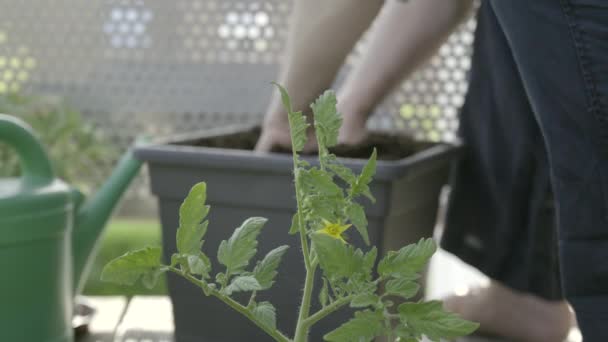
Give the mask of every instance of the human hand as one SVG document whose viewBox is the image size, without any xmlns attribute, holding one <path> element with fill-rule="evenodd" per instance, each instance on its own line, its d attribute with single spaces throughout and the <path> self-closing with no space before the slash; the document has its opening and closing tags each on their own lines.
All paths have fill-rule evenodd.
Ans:
<svg viewBox="0 0 608 342">
<path fill-rule="evenodd" d="M 264 123 L 260 137 L 255 147 L 255 152 L 286 152 L 291 151 L 291 140 L 288 121 L 286 120 L 273 120 L 271 119 Z M 309 128 L 308 133 L 308 140 L 302 152 L 305 153 L 311 153 L 317 151 L 317 145 L 313 130 Z"/>
<path fill-rule="evenodd" d="M 291 143 L 289 131 L 289 125 L 286 116 L 270 115 L 264 122 L 261 135 L 255 147 L 255 151 L 260 152 L 286 152 L 291 151 Z M 369 137 L 369 133 L 366 127 L 367 116 L 363 115 L 359 115 L 357 111 L 348 110 L 344 105 L 339 111 L 347 110 L 347 114 L 343 116 L 343 123 L 340 129 L 338 139 L 338 144 L 344 146 L 354 146 L 362 144 Z M 304 148 L 303 153 L 314 153 L 317 149 L 317 144 L 313 129 L 308 129 L 308 138 L 307 143 Z"/>
<path fill-rule="evenodd" d="M 366 127 L 366 117 L 359 115 L 354 115 L 354 113 L 350 113 L 343 116 L 343 123 L 340 129 L 338 139 L 338 145 L 353 146 L 358 145 L 364 142 L 368 137 L 369 133 Z"/>
</svg>

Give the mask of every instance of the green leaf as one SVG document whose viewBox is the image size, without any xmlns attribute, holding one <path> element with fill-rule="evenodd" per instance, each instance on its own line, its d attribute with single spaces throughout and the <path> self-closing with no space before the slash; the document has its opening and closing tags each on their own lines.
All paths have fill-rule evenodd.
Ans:
<svg viewBox="0 0 608 342">
<path fill-rule="evenodd" d="M 347 209 L 347 215 L 352 223 L 363 238 L 364 242 L 368 245 L 370 244 L 368 232 L 367 228 L 368 222 L 364 210 L 362 206 L 356 203 L 351 203 Z"/>
<path fill-rule="evenodd" d="M 272 304 L 268 302 L 261 302 L 256 305 L 252 310 L 253 315 L 258 319 L 266 326 L 272 329 L 276 329 L 276 310 Z"/>
<path fill-rule="evenodd" d="M 415 338 L 408 326 L 403 325 L 399 325 L 393 330 L 393 334 L 397 337 L 399 337 L 399 342 L 417 342 L 420 341 L 416 338 Z"/>
<path fill-rule="evenodd" d="M 376 258 L 378 258 L 378 250 L 375 245 L 369 252 L 365 253 L 365 255 L 363 258 L 363 265 L 361 268 L 361 274 L 365 275 L 367 279 L 371 278 L 373 269 L 376 264 Z"/>
<path fill-rule="evenodd" d="M 177 249 L 180 254 L 190 254 L 195 255 L 199 252 L 203 242 L 202 239 L 207 231 L 208 221 L 203 221 L 209 211 L 209 206 L 205 206 L 206 194 L 206 185 L 203 181 L 192 187 L 188 195 L 185 199 L 180 207 L 179 214 L 179 227 L 176 236 Z"/>
<path fill-rule="evenodd" d="M 398 252 L 392 251 L 388 252 L 386 257 L 379 262 L 378 271 L 384 277 L 390 276 L 398 278 L 406 277 L 409 279 L 424 268 L 424 267 L 435 252 L 437 247 L 434 241 L 430 238 L 426 239 L 421 239 L 418 243 L 409 245 L 402 248 Z"/>
<path fill-rule="evenodd" d="M 405 279 L 392 279 L 387 282 L 385 288 L 385 292 L 392 295 L 397 295 L 402 297 L 406 299 L 410 298 L 416 295 L 420 289 L 420 285 L 413 281 Z"/>
<path fill-rule="evenodd" d="M 376 246 L 373 246 L 371 250 L 365 254 L 363 261 L 362 274 L 366 275 L 367 278 L 370 278 L 374 266 L 377 258 L 377 250 Z"/>
<path fill-rule="evenodd" d="M 372 293 L 364 293 L 356 296 L 351 300 L 350 305 L 351 307 L 356 308 L 361 308 L 369 306 L 373 306 L 377 304 L 379 301 L 379 297 L 376 295 Z"/>
<path fill-rule="evenodd" d="M 401 321 L 409 327 L 417 337 L 421 335 L 425 335 L 433 341 L 440 341 L 440 339 L 452 339 L 470 334 L 478 328 L 479 324 L 464 320 L 460 318 L 455 314 L 444 311 L 442 307 L 442 303 L 438 301 L 429 301 L 431 302 L 407 303 L 399 305 L 398 310 Z"/>
<path fill-rule="evenodd" d="M 306 123 L 306 119 L 302 112 L 289 112 L 288 117 L 290 127 L 290 131 L 294 152 L 299 152 L 303 150 L 304 146 L 306 145 L 308 124 Z"/>
<path fill-rule="evenodd" d="M 255 277 L 251 275 L 247 275 L 245 276 L 238 276 L 233 279 L 230 284 L 225 290 L 226 294 L 230 295 L 235 292 L 256 291 L 262 289 L 261 285 Z"/>
<path fill-rule="evenodd" d="M 339 130 L 342 124 L 342 119 L 336 108 L 337 101 L 335 93 L 331 90 L 327 90 L 311 105 L 314 115 L 315 131 L 320 148 L 328 148 L 336 145 L 337 143 Z"/>
<path fill-rule="evenodd" d="M 369 188 L 369 184 L 376 172 L 376 166 L 377 152 L 375 148 L 370 158 L 364 167 L 361 174 L 357 178 L 354 184 L 350 189 L 350 193 L 353 198 L 361 194 L 362 194 L 369 198 L 373 203 L 375 200 Z"/>
<path fill-rule="evenodd" d="M 359 249 L 355 250 L 351 245 L 346 244 L 339 240 L 325 234 L 317 233 L 312 233 L 311 238 L 319 260 L 319 264 L 325 273 L 327 277 L 331 279 L 337 277 L 349 278 L 356 274 L 364 274 L 367 270 L 366 255 Z"/>
<path fill-rule="evenodd" d="M 174 253 L 171 257 L 171 266 L 175 266 L 179 264 L 182 271 L 190 274 L 201 275 L 205 278 L 209 278 L 209 273 L 211 270 L 211 263 L 207 256 L 202 253 L 203 252 L 199 252 L 195 255 L 189 254 L 184 254 Z"/>
<path fill-rule="evenodd" d="M 324 307 L 329 303 L 329 294 L 328 283 L 326 278 L 323 278 L 323 285 L 319 293 L 319 302 L 323 308 Z"/>
<path fill-rule="evenodd" d="M 336 200 L 336 197 L 330 197 L 322 195 L 307 195 L 304 199 L 302 203 L 303 211 L 305 213 L 304 220 L 312 223 L 312 221 L 317 221 L 321 222 L 320 218 L 331 222 L 335 222 L 338 220 L 336 215 L 337 209 L 337 204 L 342 202 L 340 200 Z"/>
<path fill-rule="evenodd" d="M 315 193 L 325 196 L 339 196 L 343 195 L 342 189 L 336 184 L 333 181 L 331 174 L 315 168 L 307 170 L 302 170 L 299 172 L 300 180 L 299 184 L 305 189 L 309 191 L 305 192 L 308 194 Z"/>
<path fill-rule="evenodd" d="M 198 253 L 197 255 L 187 255 L 186 258 L 188 266 L 190 273 L 197 275 L 201 275 L 205 278 L 208 278 L 209 274 L 211 270 L 211 263 L 207 256 L 202 253 Z"/>
<path fill-rule="evenodd" d="M 153 289 L 156 285 L 159 279 L 161 274 L 165 272 L 166 271 L 162 268 L 158 268 L 160 269 L 157 269 L 153 272 L 148 272 L 143 274 L 141 280 L 143 285 L 148 289 Z"/>
<path fill-rule="evenodd" d="M 282 256 L 283 256 L 289 247 L 290 246 L 285 245 L 276 248 L 269 252 L 264 258 L 264 259 L 258 262 L 253 271 L 254 276 L 260 284 L 260 290 L 263 290 L 271 288 L 274 282 L 274 279 L 277 274 L 277 269 L 281 261 Z"/>
<path fill-rule="evenodd" d="M 345 265 L 350 262 L 349 258 L 352 253 L 349 250 L 349 246 L 339 240 L 324 234 L 318 233 L 314 233 L 310 235 L 312 240 L 315 252 L 317 253 L 320 266 L 329 278 L 333 276 L 342 276 L 347 277 L 353 274 L 351 271 L 345 269 Z"/>
<path fill-rule="evenodd" d="M 334 155 L 328 155 L 328 159 L 332 162 L 327 164 L 328 169 L 334 172 L 339 178 L 343 180 L 347 183 L 352 187 L 355 183 L 357 179 L 352 170 L 345 166 L 338 163 Z"/>
<path fill-rule="evenodd" d="M 257 238 L 267 219 L 259 217 L 253 217 L 244 221 L 240 227 L 236 229 L 230 238 L 221 242 L 218 251 L 218 261 L 227 268 L 227 273 L 237 274 L 243 271 L 257 251 Z"/>
<path fill-rule="evenodd" d="M 331 332 L 324 336 L 325 341 L 334 342 L 368 342 L 373 340 L 374 338 L 383 334 L 384 328 L 383 320 L 384 320 L 382 312 L 374 312 L 367 310 L 363 311 L 355 312 L 355 317 L 350 320 Z"/>
<path fill-rule="evenodd" d="M 291 137 L 294 151 L 297 152 L 301 151 L 304 147 L 307 140 L 307 136 L 306 132 L 308 127 L 305 116 L 300 111 L 294 112 L 291 104 L 291 100 L 285 88 L 280 85 L 276 83 L 272 83 L 280 90 L 282 101 L 284 106 L 287 111 Z"/>
<path fill-rule="evenodd" d="M 147 247 L 139 250 L 129 252 L 109 262 L 104 268 L 102 272 L 101 279 L 105 281 L 123 285 L 132 285 L 141 278 L 145 286 L 153 288 L 160 275 L 164 270 L 160 262 L 161 254 L 161 249 L 157 247 Z"/>
<path fill-rule="evenodd" d="M 299 218 L 297 212 L 292 218 L 292 223 L 289 232 L 290 236 L 291 235 L 297 234 L 299 231 Z"/>
</svg>

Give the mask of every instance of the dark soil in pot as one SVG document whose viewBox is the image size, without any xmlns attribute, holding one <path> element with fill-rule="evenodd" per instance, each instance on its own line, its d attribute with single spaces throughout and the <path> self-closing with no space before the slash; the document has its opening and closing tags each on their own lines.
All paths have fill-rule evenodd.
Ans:
<svg viewBox="0 0 608 342">
<path fill-rule="evenodd" d="M 428 148 L 435 144 L 428 142 L 420 142 L 402 134 L 383 132 L 371 132 L 365 141 L 355 146 L 337 145 L 330 151 L 340 157 L 360 159 L 367 159 L 371 155 L 374 148 L 377 148 L 378 160 L 397 160 L 405 158 Z M 259 127 L 254 127 L 244 131 L 218 136 L 200 138 L 195 140 L 188 140 L 177 143 L 181 145 L 197 146 L 247 150 L 253 150 L 260 135 L 261 131 Z M 291 151 L 285 150 L 275 150 L 272 152 L 287 153 L 291 153 Z"/>
</svg>

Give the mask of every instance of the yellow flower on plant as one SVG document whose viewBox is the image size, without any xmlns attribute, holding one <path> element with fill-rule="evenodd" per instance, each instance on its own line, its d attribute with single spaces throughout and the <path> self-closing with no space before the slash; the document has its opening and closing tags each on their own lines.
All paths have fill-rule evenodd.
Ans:
<svg viewBox="0 0 608 342">
<path fill-rule="evenodd" d="M 342 233 L 348 229 L 351 225 L 351 224 L 344 225 L 342 224 L 336 223 L 332 223 L 326 220 L 323 220 L 324 226 L 322 229 L 317 232 L 328 235 L 343 242 L 346 242 L 342 236 Z"/>
</svg>

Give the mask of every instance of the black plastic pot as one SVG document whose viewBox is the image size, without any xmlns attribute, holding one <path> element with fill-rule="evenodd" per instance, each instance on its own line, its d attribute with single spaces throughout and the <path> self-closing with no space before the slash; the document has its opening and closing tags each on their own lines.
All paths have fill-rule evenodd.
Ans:
<svg viewBox="0 0 608 342">
<path fill-rule="evenodd" d="M 257 154 L 250 151 L 210 147 L 196 147 L 187 145 L 207 138 L 224 136 L 227 143 L 235 139 L 244 128 L 230 128 L 172 137 L 160 144 L 141 147 L 136 150 L 136 156 L 149 164 L 152 192 L 158 197 L 163 230 L 164 254 L 167 259 L 175 250 L 175 232 L 178 225 L 178 208 L 193 184 L 204 180 L 208 186 L 208 202 L 211 206 L 210 227 L 206 236 L 204 250 L 213 260 L 220 241 L 229 237 L 235 227 L 248 217 L 261 216 L 270 219 L 261 234 L 257 257 L 261 258 L 271 249 L 283 244 L 291 245 L 281 264 L 278 277 L 273 289 L 258 294 L 258 300 L 270 300 L 277 309 L 277 324 L 282 331 L 291 335 L 295 327 L 304 278 L 304 268 L 297 238 L 287 234 L 295 206 L 292 176 L 292 160 L 290 155 L 276 154 Z M 457 155 L 459 148 L 451 145 L 437 144 L 403 159 L 378 162 L 376 178 L 370 189 L 378 201 L 374 204 L 365 203 L 368 216 L 370 241 L 382 251 L 397 249 L 422 237 L 430 237 L 435 223 L 440 189 L 446 182 L 450 165 Z M 269 337 L 248 321 L 214 298 L 205 297 L 202 292 L 182 279 L 169 275 L 169 289 L 174 311 L 176 342 L 270 341 Z M 322 336 L 351 317 L 347 309 L 333 314 L 313 328 L 310 341 L 322 341 Z M 360 172 L 366 160 L 342 159 L 346 166 Z M 363 245 L 355 235 L 351 234 L 353 243 Z M 214 271 L 221 269 L 214 263 Z"/>
</svg>

